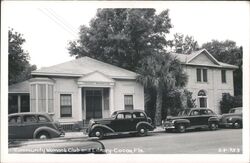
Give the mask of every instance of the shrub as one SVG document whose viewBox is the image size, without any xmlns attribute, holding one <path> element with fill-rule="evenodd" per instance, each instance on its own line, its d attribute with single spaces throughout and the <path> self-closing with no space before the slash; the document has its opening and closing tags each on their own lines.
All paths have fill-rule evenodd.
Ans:
<svg viewBox="0 0 250 163">
<path fill-rule="evenodd" d="M 222 115 L 224 113 L 228 113 L 231 108 L 240 107 L 242 106 L 242 96 L 240 95 L 236 96 L 232 96 L 228 93 L 224 94 L 223 95 L 222 100 L 220 102 L 220 107 Z"/>
</svg>

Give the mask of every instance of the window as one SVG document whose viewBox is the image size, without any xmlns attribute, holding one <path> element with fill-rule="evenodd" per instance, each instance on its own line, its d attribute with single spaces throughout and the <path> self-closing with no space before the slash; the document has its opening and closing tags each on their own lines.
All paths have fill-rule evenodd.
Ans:
<svg viewBox="0 0 250 163">
<path fill-rule="evenodd" d="M 226 70 L 221 70 L 221 75 L 222 83 L 226 83 Z"/>
<path fill-rule="evenodd" d="M 109 88 L 104 88 L 103 91 L 103 96 L 104 106 L 104 110 L 109 110 Z"/>
<path fill-rule="evenodd" d="M 46 112 L 46 85 L 44 84 L 38 84 L 38 112 Z"/>
<path fill-rule="evenodd" d="M 140 112 L 136 112 L 134 113 L 133 114 L 133 118 L 145 118 L 145 117 L 144 113 Z"/>
<path fill-rule="evenodd" d="M 200 110 L 193 110 L 190 114 L 191 116 L 195 116 L 200 114 L 199 111 Z"/>
<path fill-rule="evenodd" d="M 131 119 L 132 117 L 133 116 L 129 113 L 125 113 L 124 115 L 125 119 Z"/>
<path fill-rule="evenodd" d="M 30 100 L 31 106 L 30 104 L 31 108 L 30 107 L 31 111 L 32 112 L 36 112 L 36 85 L 35 84 L 31 84 L 30 96 Z"/>
<path fill-rule="evenodd" d="M 200 98 L 199 101 L 200 99 L 200 108 L 206 108 L 207 106 L 207 101 L 206 100 L 208 99 L 204 98 Z"/>
<path fill-rule="evenodd" d="M 33 115 L 27 115 L 23 116 L 24 123 L 33 123 L 37 122 L 37 120 L 35 116 Z"/>
<path fill-rule="evenodd" d="M 61 94 L 60 97 L 60 103 L 61 117 L 72 117 L 72 103 L 71 94 Z"/>
<path fill-rule="evenodd" d="M 38 117 L 38 121 L 41 122 L 49 122 L 49 121 L 46 117 L 39 115 Z"/>
<path fill-rule="evenodd" d="M 118 114 L 117 117 L 117 119 L 124 119 L 124 114 Z"/>
<path fill-rule="evenodd" d="M 124 109 L 127 110 L 133 110 L 133 95 L 124 95 Z"/>
<path fill-rule="evenodd" d="M 10 124 L 20 124 L 21 122 L 21 117 L 19 116 L 12 116 L 14 117 L 10 117 L 8 121 Z"/>
<path fill-rule="evenodd" d="M 54 111 L 54 86 L 52 82 L 48 82 L 50 83 L 42 83 L 44 84 L 38 83 L 32 83 L 30 86 L 30 111 L 33 112 L 42 112 L 53 113 Z"/>
<path fill-rule="evenodd" d="M 208 81 L 207 74 L 207 69 L 203 69 L 197 68 L 197 72 L 196 70 L 197 76 L 197 82 L 207 82 Z"/>
<path fill-rule="evenodd" d="M 53 113 L 54 112 L 53 101 L 54 101 L 53 94 L 53 85 L 48 85 L 48 113 Z"/>
<path fill-rule="evenodd" d="M 198 103 L 200 108 L 206 108 L 207 106 L 207 96 L 205 91 L 204 90 L 200 90 L 198 93 Z"/>
<path fill-rule="evenodd" d="M 207 69 L 203 69 L 203 82 L 207 82 Z"/>
<path fill-rule="evenodd" d="M 201 69 L 197 69 L 197 82 L 201 82 Z"/>
</svg>

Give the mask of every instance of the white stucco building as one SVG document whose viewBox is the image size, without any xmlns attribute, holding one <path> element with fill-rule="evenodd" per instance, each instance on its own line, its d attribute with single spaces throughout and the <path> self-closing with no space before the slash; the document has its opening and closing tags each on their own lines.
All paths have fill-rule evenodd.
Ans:
<svg viewBox="0 0 250 163">
<path fill-rule="evenodd" d="M 184 54 L 172 54 L 180 60 L 182 64 L 184 69 L 188 76 L 188 82 L 186 88 L 193 93 L 193 98 L 196 99 L 196 103 L 197 107 L 207 107 L 213 110 L 217 113 L 220 113 L 220 102 L 224 93 L 229 93 L 234 96 L 233 72 L 233 71 L 239 67 L 232 65 L 228 64 L 217 61 L 206 49 L 203 49 L 192 53 L 188 55 Z"/>
<path fill-rule="evenodd" d="M 52 115 L 54 119 L 66 124 L 78 123 L 81 125 L 88 122 L 90 118 L 102 118 L 109 117 L 111 113 L 117 110 L 136 109 L 140 109 L 144 110 L 144 89 L 142 85 L 136 82 L 136 73 L 87 57 L 84 57 L 53 66 L 40 69 L 32 72 L 32 79 L 9 86 L 9 113 L 16 112 L 47 112 Z M 207 107 L 220 114 L 220 105 L 219 103 L 222 98 L 223 93 L 229 93 L 234 96 L 233 77 L 233 71 L 238 67 L 217 61 L 207 50 L 203 49 L 189 55 L 183 54 L 171 54 L 176 57 L 181 61 L 182 65 L 188 76 L 188 81 L 186 88 L 193 93 L 193 98 L 195 98 L 197 107 Z"/>
<path fill-rule="evenodd" d="M 24 109 L 23 102 L 24 97 L 30 95 L 30 112 L 47 112 L 53 116 L 53 118 L 62 123 L 66 123 L 79 122 L 80 125 L 83 122 L 88 122 L 92 118 L 103 118 L 108 117 L 116 110 L 144 109 L 144 89 L 142 85 L 136 82 L 136 73 L 93 59 L 87 57 L 84 57 L 57 65 L 40 69 L 32 72 L 32 78 L 27 83 L 27 81 L 10 86 L 9 90 L 9 94 L 16 105 L 16 111 L 21 113 Z M 28 84 L 29 88 L 22 92 L 17 93 L 20 88 L 20 85 L 27 85 Z"/>
</svg>

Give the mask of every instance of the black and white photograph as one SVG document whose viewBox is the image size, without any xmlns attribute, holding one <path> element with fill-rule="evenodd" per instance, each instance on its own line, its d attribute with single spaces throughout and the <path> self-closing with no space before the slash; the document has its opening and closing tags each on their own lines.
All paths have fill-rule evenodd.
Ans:
<svg viewBox="0 0 250 163">
<path fill-rule="evenodd" d="M 250 3 L 246 1 L 37 1 L 1 1 L 1 135 L 1 162 L 122 162 L 249 162 L 249 69 Z"/>
</svg>

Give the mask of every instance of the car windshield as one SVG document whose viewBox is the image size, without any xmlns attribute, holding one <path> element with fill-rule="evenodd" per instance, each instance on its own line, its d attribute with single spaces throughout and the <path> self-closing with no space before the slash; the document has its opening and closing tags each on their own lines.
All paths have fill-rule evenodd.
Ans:
<svg viewBox="0 0 250 163">
<path fill-rule="evenodd" d="M 115 118 L 117 114 L 116 110 L 115 112 L 112 113 L 111 118 Z"/>
<path fill-rule="evenodd" d="M 242 109 L 240 108 L 235 108 L 233 109 L 232 109 L 228 112 L 231 113 L 242 113 Z"/>
<path fill-rule="evenodd" d="M 190 111 L 190 109 L 186 109 L 184 110 L 179 112 L 178 115 L 179 116 L 187 116 Z"/>
</svg>

